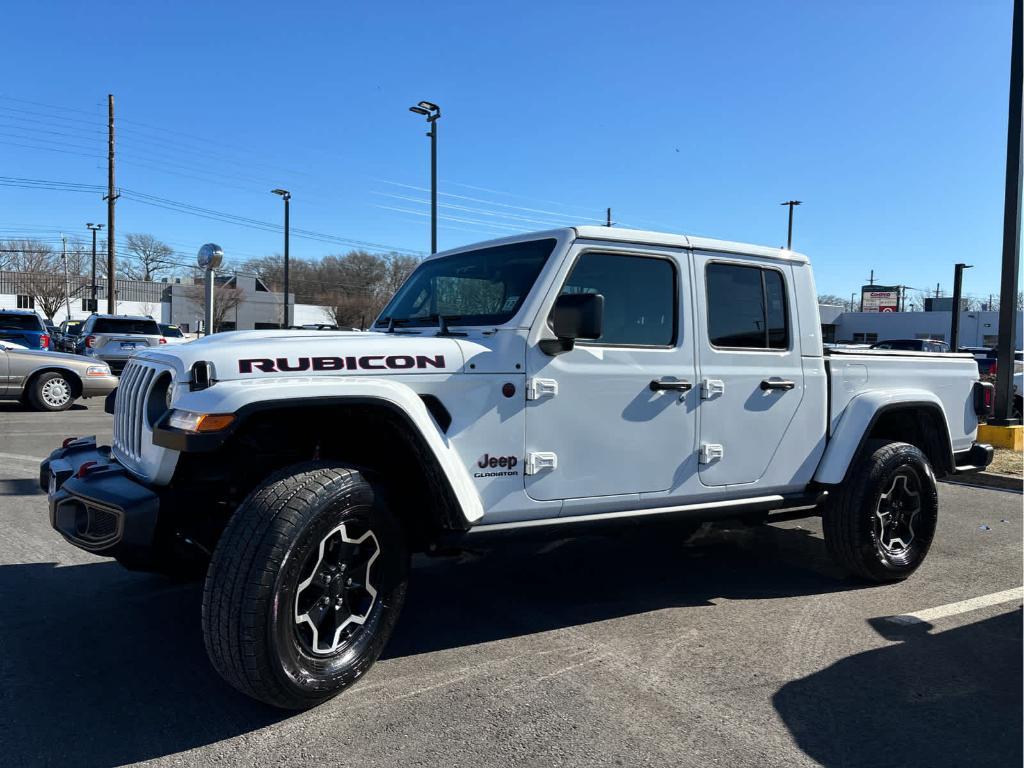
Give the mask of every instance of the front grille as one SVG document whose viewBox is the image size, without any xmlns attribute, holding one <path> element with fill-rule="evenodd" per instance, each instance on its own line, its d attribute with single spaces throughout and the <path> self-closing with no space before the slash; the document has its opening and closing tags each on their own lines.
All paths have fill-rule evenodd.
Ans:
<svg viewBox="0 0 1024 768">
<path fill-rule="evenodd" d="M 158 370 L 131 359 L 125 366 L 119 381 L 115 402 L 113 444 L 118 453 L 135 462 L 141 461 L 143 429 L 148 395 Z"/>
</svg>

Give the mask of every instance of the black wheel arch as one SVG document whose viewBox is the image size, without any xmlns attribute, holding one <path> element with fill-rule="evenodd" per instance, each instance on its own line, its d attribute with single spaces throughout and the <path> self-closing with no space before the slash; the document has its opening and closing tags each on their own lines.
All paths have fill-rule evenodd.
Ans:
<svg viewBox="0 0 1024 768">
<path fill-rule="evenodd" d="M 936 476 L 940 478 L 952 473 L 955 468 L 952 446 L 945 414 L 938 404 L 928 401 L 909 401 L 885 405 L 877 410 L 861 436 L 860 441 L 844 477 L 844 482 L 871 440 L 887 440 L 907 443 L 920 449 L 928 459 Z"/>
<path fill-rule="evenodd" d="M 154 431 L 154 443 L 182 451 L 171 485 L 186 488 L 199 479 L 231 485 L 231 497 L 238 502 L 271 472 L 302 460 L 330 459 L 347 462 L 386 487 L 396 515 L 407 530 L 413 549 L 424 549 L 443 531 L 465 531 L 470 527 L 449 480 L 422 434 L 402 407 L 380 398 L 334 396 L 321 398 L 291 399 L 253 403 L 238 410 L 232 427 L 223 434 L 189 435 L 167 428 L 162 419 Z"/>
</svg>

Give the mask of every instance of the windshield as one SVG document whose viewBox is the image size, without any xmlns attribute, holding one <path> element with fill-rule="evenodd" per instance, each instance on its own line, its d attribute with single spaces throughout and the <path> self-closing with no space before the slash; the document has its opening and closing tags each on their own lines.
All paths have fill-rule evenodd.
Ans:
<svg viewBox="0 0 1024 768">
<path fill-rule="evenodd" d="M 178 338 L 183 337 L 183 334 L 177 326 L 161 324 L 159 327 L 163 336 Z"/>
<path fill-rule="evenodd" d="M 26 314 L 0 314 L 0 330 L 39 331 L 45 330 L 41 321 L 36 315 Z"/>
<path fill-rule="evenodd" d="M 82 322 L 72 322 L 67 324 L 65 328 L 64 333 L 68 335 L 80 335 L 83 324 Z"/>
<path fill-rule="evenodd" d="M 553 238 L 492 247 L 429 260 L 418 267 L 383 311 L 375 325 L 384 327 L 392 319 L 406 327 L 435 325 L 439 314 L 459 325 L 488 325 L 505 323 L 514 316 L 527 296 L 556 243 Z"/>
<path fill-rule="evenodd" d="M 161 335 L 157 324 L 154 320 L 110 318 L 97 318 L 92 333 L 120 334 Z"/>
</svg>

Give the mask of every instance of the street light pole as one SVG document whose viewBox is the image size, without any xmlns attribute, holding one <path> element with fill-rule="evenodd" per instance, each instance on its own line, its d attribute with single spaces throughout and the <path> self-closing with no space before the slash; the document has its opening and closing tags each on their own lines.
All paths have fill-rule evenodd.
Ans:
<svg viewBox="0 0 1024 768">
<path fill-rule="evenodd" d="M 792 250 L 792 245 L 793 221 L 794 213 L 793 214 L 794 207 L 801 205 L 801 201 L 797 200 L 789 200 L 780 204 L 789 208 L 788 217 L 787 250 Z"/>
<path fill-rule="evenodd" d="M 271 192 L 281 196 L 284 202 L 284 324 L 285 329 L 291 326 L 289 301 L 290 297 L 289 290 L 289 250 L 290 228 L 290 205 L 291 193 L 283 189 L 275 189 Z"/>
<path fill-rule="evenodd" d="M 963 272 L 964 270 L 973 266 L 963 263 L 956 263 L 955 268 L 951 320 L 950 347 L 952 352 L 957 352 L 959 348 L 959 330 Z"/>
<path fill-rule="evenodd" d="M 441 115 L 441 110 L 437 105 L 426 101 L 420 101 L 417 105 L 409 108 L 413 112 L 424 116 L 429 124 L 429 130 L 426 135 L 430 138 L 431 144 L 431 253 L 437 253 L 437 122 Z"/>
<path fill-rule="evenodd" d="M 104 227 L 102 224 L 87 223 L 87 228 L 92 232 L 92 250 L 91 273 L 91 305 L 90 310 L 93 312 L 98 312 L 97 295 L 96 270 L 97 232 Z"/>
<path fill-rule="evenodd" d="M 990 424 L 1009 427 L 1021 423 L 1013 414 L 1013 393 L 1012 389 L 1014 342 L 1020 263 L 1022 173 L 1022 145 L 1024 138 L 1022 127 L 1022 104 L 1024 100 L 1024 6 L 1023 0 L 1014 0 L 1010 76 L 1003 233 L 996 385 L 994 411 Z"/>
</svg>

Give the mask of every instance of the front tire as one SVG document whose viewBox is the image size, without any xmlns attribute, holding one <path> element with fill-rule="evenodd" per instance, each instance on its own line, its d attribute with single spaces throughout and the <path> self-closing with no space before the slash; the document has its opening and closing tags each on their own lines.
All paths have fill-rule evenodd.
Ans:
<svg viewBox="0 0 1024 768">
<path fill-rule="evenodd" d="M 403 532 L 374 487 L 355 469 L 325 462 L 310 462 L 285 469 L 254 490 L 235 512 L 216 547 L 205 582 L 202 614 L 205 645 L 214 667 L 232 686 L 257 699 L 280 708 L 303 709 L 323 702 L 354 683 L 370 668 L 388 641 L 404 601 L 409 559 Z"/>
<path fill-rule="evenodd" d="M 843 484 L 828 500 L 823 511 L 823 529 L 828 550 L 836 561 L 857 576 L 875 582 L 886 582 L 906 579 L 919 567 L 927 555 L 936 529 L 938 502 L 934 474 L 928 460 L 919 449 L 907 443 L 873 440 L 868 442 Z"/>
<path fill-rule="evenodd" d="M 74 392 L 71 382 L 59 372 L 44 372 L 31 382 L 27 394 L 27 398 L 31 406 L 37 410 L 43 411 L 56 412 L 67 410 L 74 401 Z"/>
</svg>

